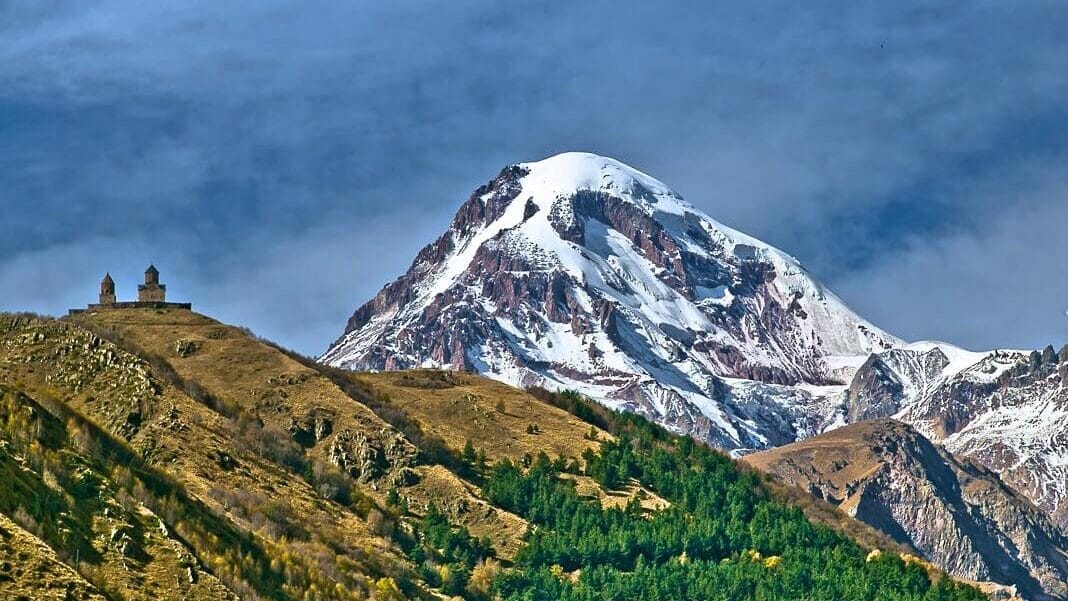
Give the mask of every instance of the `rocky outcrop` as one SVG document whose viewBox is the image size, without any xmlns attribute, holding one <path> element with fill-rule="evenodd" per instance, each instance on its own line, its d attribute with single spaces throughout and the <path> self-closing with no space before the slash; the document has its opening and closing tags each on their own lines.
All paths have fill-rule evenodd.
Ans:
<svg viewBox="0 0 1068 601">
<path fill-rule="evenodd" d="M 175 342 L 174 353 L 180 358 L 186 358 L 196 353 L 200 347 L 200 343 L 194 340 L 180 339 Z"/>
<path fill-rule="evenodd" d="M 857 371 L 847 391 L 846 404 L 848 421 L 853 422 L 892 416 L 900 410 L 901 406 L 939 378 L 951 362 L 942 348 L 934 346 L 926 350 L 898 348 L 871 355 Z"/>
<path fill-rule="evenodd" d="M 1068 539 L 1045 514 L 1000 480 L 995 472 L 971 462 L 958 460 L 907 425 L 893 420 L 876 420 L 851 425 L 808 440 L 745 457 L 745 461 L 775 476 L 836 504 L 847 513 L 921 552 L 926 558 L 952 574 L 967 579 L 1013 585 L 1027 600 L 1068 599 Z"/>
<path fill-rule="evenodd" d="M 389 472 L 400 474 L 403 469 L 415 465 L 417 452 L 414 446 L 399 433 L 393 430 L 384 430 L 373 436 L 361 431 L 343 430 L 336 434 L 329 446 L 329 458 L 332 463 L 361 483 L 368 483 L 378 480 Z M 402 479 L 410 478 L 406 475 L 398 475 Z"/>
<path fill-rule="evenodd" d="M 310 447 L 326 438 L 332 433 L 336 416 L 334 412 L 322 407 L 316 407 L 301 417 L 292 417 L 287 430 L 295 441 L 303 447 Z"/>
</svg>

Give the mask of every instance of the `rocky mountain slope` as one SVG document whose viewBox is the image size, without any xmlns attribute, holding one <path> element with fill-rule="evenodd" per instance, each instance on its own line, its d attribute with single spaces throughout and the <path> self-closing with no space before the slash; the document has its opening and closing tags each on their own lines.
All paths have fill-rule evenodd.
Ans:
<svg viewBox="0 0 1068 601">
<path fill-rule="evenodd" d="M 434 596 L 396 541 L 405 539 L 387 493 L 401 491 L 412 512 L 419 516 L 431 506 L 480 506 L 471 486 L 322 373 L 242 331 L 188 311 L 131 309 L 85 313 L 74 322 L 26 316 L 0 316 L 0 385 L 5 403 L 0 409 L 0 470 L 5 470 L 0 510 L 51 548 L 86 581 L 110 598 L 303 598 L 310 589 L 313 598 L 366 598 L 380 587 L 414 599 Z M 524 522 L 482 502 L 483 510 L 452 517 L 503 551 L 517 548 Z"/>
<path fill-rule="evenodd" d="M 107 599 L 73 569 L 60 561 L 55 552 L 31 533 L 22 528 L 6 516 L 0 514 L 0 559 L 0 597 L 7 599 L 29 599 L 102 601 Z"/>
<path fill-rule="evenodd" d="M 842 409 L 848 421 L 892 416 L 907 423 L 957 456 L 970 459 L 998 473 L 1001 478 L 1049 513 L 1063 527 L 1068 527 L 1068 346 L 1058 354 L 1050 347 L 1041 352 L 999 351 L 988 353 L 967 353 L 946 345 L 917 344 L 871 356 L 857 372 L 846 393 Z"/>
<path fill-rule="evenodd" d="M 898 421 L 882 419 L 847 426 L 810 439 L 744 457 L 747 463 L 833 503 L 851 515 L 918 549 L 924 556 L 955 575 L 975 581 L 991 581 L 1012 587 L 1025 599 L 1068 599 L 1068 539 L 1050 520 L 1048 516 L 999 479 L 995 473 L 972 462 L 958 460 L 945 450 L 934 445 L 911 427 Z"/>
<path fill-rule="evenodd" d="M 857 316 L 785 253 L 711 220 L 657 180 L 614 160 L 590 154 L 566 153 L 542 161 L 511 166 L 476 191 L 457 213 L 448 232 L 421 251 L 408 271 L 353 314 L 343 336 L 320 359 L 330 365 L 359 370 L 388 370 L 423 366 L 474 370 L 519 386 L 539 385 L 580 390 L 613 406 L 647 416 L 662 424 L 727 449 L 774 446 L 816 433 L 829 411 L 809 388 L 844 383 L 867 354 L 893 347 L 900 342 Z"/>
</svg>

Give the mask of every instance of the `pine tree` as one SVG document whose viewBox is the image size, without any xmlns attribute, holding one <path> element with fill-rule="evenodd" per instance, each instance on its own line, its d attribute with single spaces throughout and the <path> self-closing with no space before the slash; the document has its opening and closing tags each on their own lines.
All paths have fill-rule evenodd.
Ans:
<svg viewBox="0 0 1068 601">
<path fill-rule="evenodd" d="M 477 458 L 476 452 L 470 439 L 468 439 L 465 444 L 462 451 L 462 460 L 466 466 L 474 466 Z"/>
<path fill-rule="evenodd" d="M 387 506 L 396 508 L 400 506 L 401 502 L 401 498 L 397 488 L 391 487 L 388 491 L 386 500 Z"/>
</svg>

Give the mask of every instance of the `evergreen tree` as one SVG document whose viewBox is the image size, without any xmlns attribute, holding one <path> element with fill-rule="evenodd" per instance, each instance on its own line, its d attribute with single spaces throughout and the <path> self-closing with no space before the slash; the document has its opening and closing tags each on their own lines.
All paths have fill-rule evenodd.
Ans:
<svg viewBox="0 0 1068 601">
<path fill-rule="evenodd" d="M 466 440 L 466 441 L 462 451 L 462 459 L 465 465 L 469 467 L 474 466 L 477 459 L 477 455 L 473 445 L 470 439 Z"/>
</svg>

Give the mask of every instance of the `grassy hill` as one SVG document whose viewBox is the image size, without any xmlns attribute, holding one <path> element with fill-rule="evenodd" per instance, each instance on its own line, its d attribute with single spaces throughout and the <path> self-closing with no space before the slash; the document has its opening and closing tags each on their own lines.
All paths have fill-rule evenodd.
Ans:
<svg viewBox="0 0 1068 601">
<path fill-rule="evenodd" d="M 60 560 L 56 553 L 39 539 L 19 526 L 5 515 L 0 515 L 0 559 L 0 598 L 16 600 L 44 599 L 100 601 L 106 598 L 74 570 Z"/>
<path fill-rule="evenodd" d="M 90 312 L 63 321 L 27 315 L 0 315 L 0 482 L 0 586 L 4 598 L 55 590 L 72 598 L 432 599 L 453 596 L 472 598 L 631 598 L 643 579 L 676 578 L 675 593 L 703 590 L 710 574 L 737 598 L 784 598 L 780 583 L 809 579 L 812 591 L 837 590 L 820 580 L 834 554 L 855 572 L 856 591 L 902 595 L 880 598 L 967 599 L 974 590 L 954 585 L 932 572 L 895 560 L 898 549 L 811 499 L 804 499 L 806 519 L 787 493 L 778 492 L 718 453 L 669 435 L 639 419 L 620 416 L 575 396 L 521 391 L 475 375 L 424 371 L 356 375 L 329 369 L 235 328 L 189 311 L 132 309 Z M 795 532 L 779 542 L 755 538 L 751 526 L 761 506 Z M 727 494 L 742 505 L 731 516 L 701 504 Z M 567 523 L 546 513 L 545 502 L 566 509 Z M 875 546 L 892 552 L 873 562 L 867 552 Z"/>
</svg>

